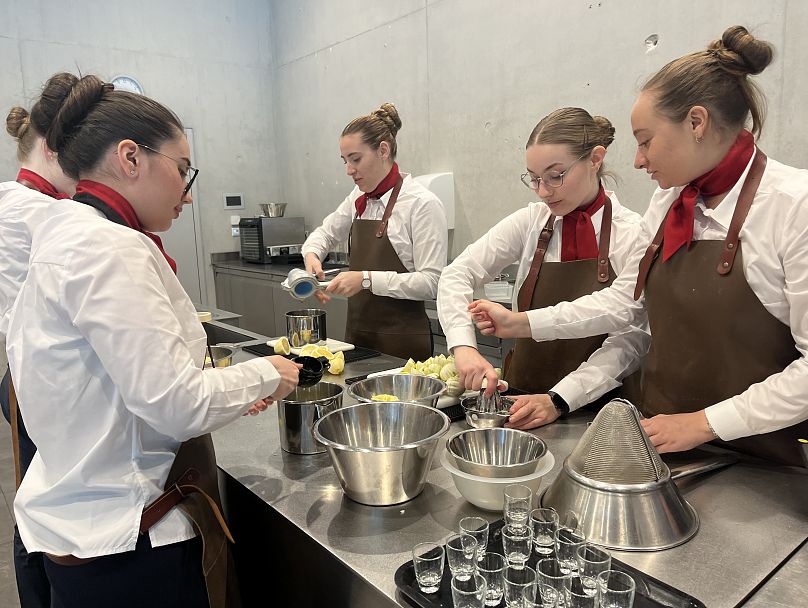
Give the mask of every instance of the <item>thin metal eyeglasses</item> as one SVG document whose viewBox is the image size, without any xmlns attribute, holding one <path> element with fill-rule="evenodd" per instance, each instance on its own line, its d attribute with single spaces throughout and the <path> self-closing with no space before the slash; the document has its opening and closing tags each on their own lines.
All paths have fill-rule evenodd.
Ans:
<svg viewBox="0 0 808 608">
<path fill-rule="evenodd" d="M 193 168 L 190 164 L 186 166 L 185 173 L 180 169 L 180 174 L 186 183 L 186 185 L 181 196 L 185 197 L 190 190 L 199 172 L 198 168 Z M 156 150 L 147 145 L 138 143 L 137 145 L 142 148 L 170 159 L 179 165 L 184 162 Z"/>
<path fill-rule="evenodd" d="M 554 189 L 562 186 L 564 176 L 571 170 L 574 165 L 591 153 L 591 149 L 580 156 L 563 171 L 549 171 L 540 177 L 536 177 L 527 172 L 520 176 L 521 182 L 527 187 L 532 190 L 538 190 L 540 183 L 543 182 L 545 186 Z"/>
</svg>

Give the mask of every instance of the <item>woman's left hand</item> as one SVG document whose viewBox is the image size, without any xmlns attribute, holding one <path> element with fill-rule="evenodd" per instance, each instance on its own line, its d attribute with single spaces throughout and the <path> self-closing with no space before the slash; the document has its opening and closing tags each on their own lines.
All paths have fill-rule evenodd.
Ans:
<svg viewBox="0 0 808 608">
<path fill-rule="evenodd" d="M 347 297 L 351 297 L 362 290 L 362 284 L 363 276 L 361 271 L 345 271 L 338 274 L 330 283 L 326 288 L 325 291 L 331 294 Z"/>
<path fill-rule="evenodd" d="M 651 418 L 641 420 L 641 424 L 659 453 L 674 452 L 689 450 L 716 438 L 708 426 L 705 412 L 703 410 L 698 412 L 667 415 L 658 415 Z"/>
<path fill-rule="evenodd" d="M 245 416 L 249 415 L 253 416 L 265 411 L 268 407 L 273 401 L 270 399 L 260 399 L 254 403 L 243 415 Z"/>
</svg>

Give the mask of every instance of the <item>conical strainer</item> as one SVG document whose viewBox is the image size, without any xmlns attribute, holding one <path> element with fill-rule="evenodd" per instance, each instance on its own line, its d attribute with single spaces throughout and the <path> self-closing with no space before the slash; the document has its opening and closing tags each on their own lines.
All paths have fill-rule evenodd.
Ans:
<svg viewBox="0 0 808 608">
<path fill-rule="evenodd" d="M 580 526 L 589 541 L 612 549 L 646 551 L 661 550 L 684 543 L 697 533 L 699 522 L 695 510 L 684 500 L 672 479 L 669 468 L 661 459 L 640 424 L 640 414 L 632 404 L 622 399 L 615 399 L 607 404 L 597 415 L 573 451 L 565 460 L 561 472 L 541 498 L 542 506 L 555 508 L 560 514 L 571 510 L 578 515 Z"/>
</svg>

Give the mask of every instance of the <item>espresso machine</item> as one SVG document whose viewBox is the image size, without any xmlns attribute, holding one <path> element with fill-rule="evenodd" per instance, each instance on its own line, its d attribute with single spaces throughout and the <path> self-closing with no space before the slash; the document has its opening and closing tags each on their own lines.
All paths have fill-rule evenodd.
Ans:
<svg viewBox="0 0 808 608">
<path fill-rule="evenodd" d="M 302 263 L 301 249 L 306 237 L 304 222 L 304 217 L 263 217 L 241 218 L 239 223 L 241 251 L 241 258 L 247 262 L 262 263 L 297 264 Z"/>
</svg>

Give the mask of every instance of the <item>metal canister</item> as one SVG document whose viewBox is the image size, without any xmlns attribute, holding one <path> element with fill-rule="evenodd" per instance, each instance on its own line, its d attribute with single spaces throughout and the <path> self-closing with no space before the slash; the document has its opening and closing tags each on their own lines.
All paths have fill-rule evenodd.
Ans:
<svg viewBox="0 0 808 608">
<path fill-rule="evenodd" d="M 277 401 L 278 416 L 281 446 L 284 451 L 296 454 L 314 454 L 326 452 L 325 446 L 316 440 L 312 432 L 314 424 L 321 418 L 332 411 L 339 409 L 342 405 L 343 387 L 337 384 L 324 382 L 320 382 L 312 387 L 299 387 L 285 398 Z"/>
<path fill-rule="evenodd" d="M 292 347 L 299 347 L 311 343 L 316 343 L 326 340 L 327 336 L 326 325 L 326 311 L 321 309 L 301 309 L 286 312 L 287 332 L 287 337 Z"/>
</svg>

